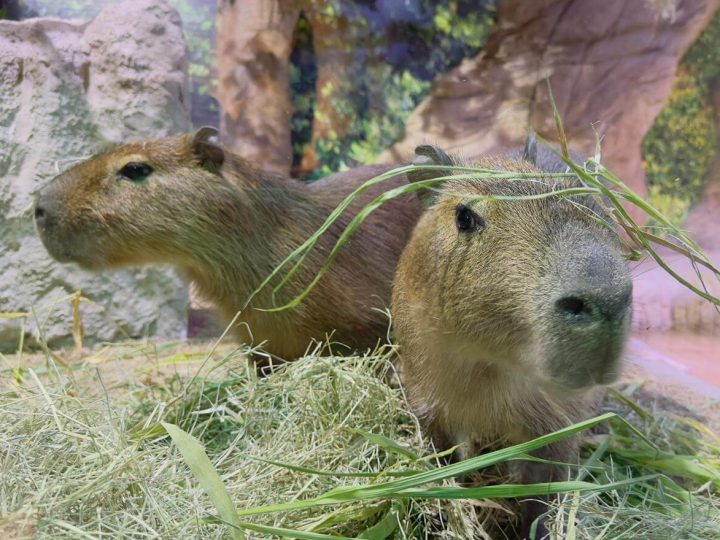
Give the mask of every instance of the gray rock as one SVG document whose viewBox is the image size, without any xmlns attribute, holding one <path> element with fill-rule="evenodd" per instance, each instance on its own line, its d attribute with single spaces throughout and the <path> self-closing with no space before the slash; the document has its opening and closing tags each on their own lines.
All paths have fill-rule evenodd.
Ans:
<svg viewBox="0 0 720 540">
<path fill-rule="evenodd" d="M 81 308 L 86 337 L 95 341 L 147 334 L 173 338 L 185 335 L 189 294 L 183 282 L 169 269 L 148 269 L 91 274 L 51 260 L 35 234 L 31 211 L 34 191 L 74 162 L 90 155 L 111 143 L 169 135 L 190 128 L 187 76 L 187 55 L 179 14 L 162 0 L 123 1 L 105 9 L 92 22 L 32 19 L 21 22 L 0 21 L 0 270 L 0 312 L 34 312 L 26 319 L 0 318 L 0 348 L 8 349 L 17 345 L 21 326 L 35 336 L 39 330 L 50 343 L 71 342 L 72 320 L 68 295 L 78 289 L 92 302 L 83 302 Z"/>
</svg>

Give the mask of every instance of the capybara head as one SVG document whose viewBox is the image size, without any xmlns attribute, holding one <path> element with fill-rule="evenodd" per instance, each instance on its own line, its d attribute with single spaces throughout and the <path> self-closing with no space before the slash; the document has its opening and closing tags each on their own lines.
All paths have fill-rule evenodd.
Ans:
<svg viewBox="0 0 720 540">
<path fill-rule="evenodd" d="M 35 206 L 35 222 L 42 241 L 51 255 L 61 262 L 73 262 L 90 269 L 153 262 L 173 263 L 175 257 L 182 259 L 182 254 L 189 251 L 201 252 L 211 235 L 202 233 L 217 222 L 221 222 L 234 189 L 218 172 L 226 156 L 217 140 L 217 132 L 212 128 L 202 128 L 193 135 L 182 135 L 143 143 L 127 144 L 78 164 L 58 176 L 38 193 Z"/>
<path fill-rule="evenodd" d="M 439 348 L 449 348 L 469 360 L 506 367 L 536 378 L 540 384 L 555 388 L 578 389 L 615 380 L 630 321 L 632 283 L 622 255 L 621 244 L 600 204 L 588 195 L 563 196 L 546 194 L 571 186 L 578 187 L 580 181 L 543 177 L 540 170 L 527 160 L 498 158 L 481 161 L 477 167 L 531 174 L 533 177 L 451 179 L 439 185 L 439 195 L 426 194 L 426 209 L 402 257 L 396 278 L 393 309 L 396 322 L 407 326 L 409 318 L 420 324 L 417 339 L 427 340 L 429 333 Z M 452 165 L 453 161 L 437 147 L 425 146 L 417 148 L 417 164 Z M 429 173 L 418 173 L 414 179 L 426 179 Z"/>
</svg>

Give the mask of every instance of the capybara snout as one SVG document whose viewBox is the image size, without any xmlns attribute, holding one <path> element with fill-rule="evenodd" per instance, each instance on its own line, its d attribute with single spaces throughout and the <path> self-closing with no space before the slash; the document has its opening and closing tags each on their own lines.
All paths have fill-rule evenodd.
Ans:
<svg viewBox="0 0 720 540">
<path fill-rule="evenodd" d="M 522 372 L 540 383 L 577 389 L 614 379 L 630 320 L 631 282 L 617 234 L 599 220 L 604 210 L 589 196 L 570 198 L 553 193 L 574 185 L 571 180 L 526 177 L 534 169 L 524 161 L 489 161 L 482 165 L 500 170 L 514 167 L 525 175 L 510 179 L 450 179 L 443 184 L 441 193 L 426 209 L 404 254 L 396 282 L 399 335 L 404 335 L 406 308 L 415 311 L 415 304 L 404 299 L 411 296 L 423 307 L 417 313 L 426 328 L 436 329 L 444 338 L 455 336 L 466 354 Z"/>
<path fill-rule="evenodd" d="M 619 373 L 619 364 L 629 328 L 631 313 L 632 283 L 628 269 L 618 245 L 611 238 L 599 239 L 592 228 L 582 233 L 582 224 L 568 224 L 566 234 L 560 236 L 549 256 L 553 261 L 550 270 L 539 282 L 535 308 L 545 319 L 538 322 L 535 334 L 544 360 L 539 366 L 539 375 L 542 380 L 571 389 L 578 389 L 614 381 Z"/>
</svg>

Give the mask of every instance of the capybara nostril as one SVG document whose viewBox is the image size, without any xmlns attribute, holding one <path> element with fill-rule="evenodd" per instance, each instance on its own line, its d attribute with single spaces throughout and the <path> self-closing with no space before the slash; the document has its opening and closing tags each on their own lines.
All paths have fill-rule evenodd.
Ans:
<svg viewBox="0 0 720 540">
<path fill-rule="evenodd" d="M 34 213 L 34 218 L 37 223 L 38 221 L 38 224 L 42 223 L 45 219 L 47 214 L 45 209 L 42 205 L 41 207 L 38 203 L 35 208 Z"/>
<path fill-rule="evenodd" d="M 606 292 L 600 289 L 594 293 L 590 292 L 564 296 L 555 301 L 555 309 L 557 314 L 571 324 L 580 324 L 603 321 L 611 322 L 624 320 L 630 307 L 631 292 L 619 294 L 610 294 L 610 290 Z"/>
<path fill-rule="evenodd" d="M 595 312 L 595 310 L 591 303 L 587 300 L 577 296 L 567 296 L 557 300 L 555 304 L 556 310 L 563 316 L 573 321 L 589 320 Z"/>
</svg>

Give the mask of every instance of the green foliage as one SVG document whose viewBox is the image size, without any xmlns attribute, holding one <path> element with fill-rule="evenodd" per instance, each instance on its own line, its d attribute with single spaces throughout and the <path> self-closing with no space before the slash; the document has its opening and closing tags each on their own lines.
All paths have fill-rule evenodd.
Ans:
<svg viewBox="0 0 720 540">
<path fill-rule="evenodd" d="M 347 131 L 341 135 L 332 130 L 327 136 L 316 141 L 315 151 L 321 166 L 314 172 L 313 177 L 320 178 L 338 170 L 344 170 L 354 166 L 373 162 L 382 151 L 400 138 L 403 133 L 405 121 L 430 89 L 430 83 L 419 79 L 406 70 L 396 73 L 388 65 L 380 64 L 368 67 L 363 76 L 366 80 L 366 99 L 359 98 L 351 92 L 346 92 L 341 88 L 326 88 L 325 91 L 332 93 L 333 108 L 351 119 Z M 372 103 L 373 107 L 363 108 L 362 104 L 366 101 Z"/>
<path fill-rule="evenodd" d="M 449 46 L 451 40 L 457 40 L 473 48 L 478 49 L 484 44 L 488 32 L 492 25 L 492 20 L 489 15 L 479 10 L 471 13 L 465 14 L 458 13 L 458 1 L 445 3 L 444 5 L 438 5 L 434 18 L 437 32 L 442 35 L 445 47 Z"/>
<path fill-rule="evenodd" d="M 645 171 L 647 176 L 649 201 L 675 223 L 681 223 L 690 207 L 699 197 L 713 157 L 717 147 L 717 136 L 710 96 L 711 90 L 720 77 L 720 14 L 717 14 L 685 57 L 667 104 L 644 139 L 642 147 Z"/>
<path fill-rule="evenodd" d="M 438 75 L 452 68 L 465 58 L 476 55 L 483 44 L 493 23 L 494 2 L 477 3 L 458 0 L 441 3 L 425 0 L 415 3 L 416 12 L 401 12 L 384 13 L 358 9 L 357 3 L 336 0 L 318 11 L 330 25 L 348 25 L 348 36 L 337 47 L 346 47 L 353 60 L 341 81 L 334 81 L 316 89 L 317 95 L 329 100 L 335 117 L 332 121 L 321 116 L 321 112 L 315 112 L 315 122 L 324 124 L 323 137 L 315 137 L 314 148 L 309 149 L 311 124 L 294 125 L 293 150 L 296 158 L 311 151 L 316 158 L 317 168 L 309 177 L 316 178 L 360 164 L 373 162 L 383 150 L 401 138 L 406 120 L 430 91 L 432 80 Z M 315 101 L 296 101 L 297 117 L 308 118 L 303 112 L 314 106 Z M 297 85 L 304 75 L 299 69 L 291 71 L 291 87 Z"/>
<path fill-rule="evenodd" d="M 713 112 L 706 93 L 690 73 L 683 71 L 678 77 L 667 105 L 655 121 L 642 146 L 650 200 L 676 223 L 683 219 L 688 208 L 699 195 L 717 144 L 717 136 L 713 120 Z"/>
<path fill-rule="evenodd" d="M 713 18 L 691 49 L 688 52 L 684 60 L 684 64 L 692 74 L 698 84 L 705 93 L 720 79 L 720 12 L 713 17 Z"/>
<path fill-rule="evenodd" d="M 40 16 L 45 17 L 54 17 L 68 19 L 87 19 L 94 16 L 103 8 L 114 3 L 110 0 L 72 0 L 68 2 L 52 2 L 45 0 L 29 0 L 26 4 Z"/>
<path fill-rule="evenodd" d="M 379 88 L 383 89 L 384 110 L 369 110 L 363 127 L 362 137 L 350 143 L 347 155 L 353 162 L 362 163 L 369 163 L 375 160 L 382 151 L 400 138 L 403 134 L 405 121 L 420 101 L 430 91 L 431 83 L 417 78 L 408 71 L 393 74 L 389 66 L 383 65 L 371 70 L 370 77 L 379 82 Z"/>
<path fill-rule="evenodd" d="M 189 69 L 192 91 L 200 96 L 208 96 L 217 84 L 217 79 L 212 76 L 216 65 L 215 44 L 216 3 L 210 1 L 196 0 L 168 0 L 169 4 L 177 10 L 182 19 L 185 38 L 187 44 L 190 60 Z"/>
</svg>

